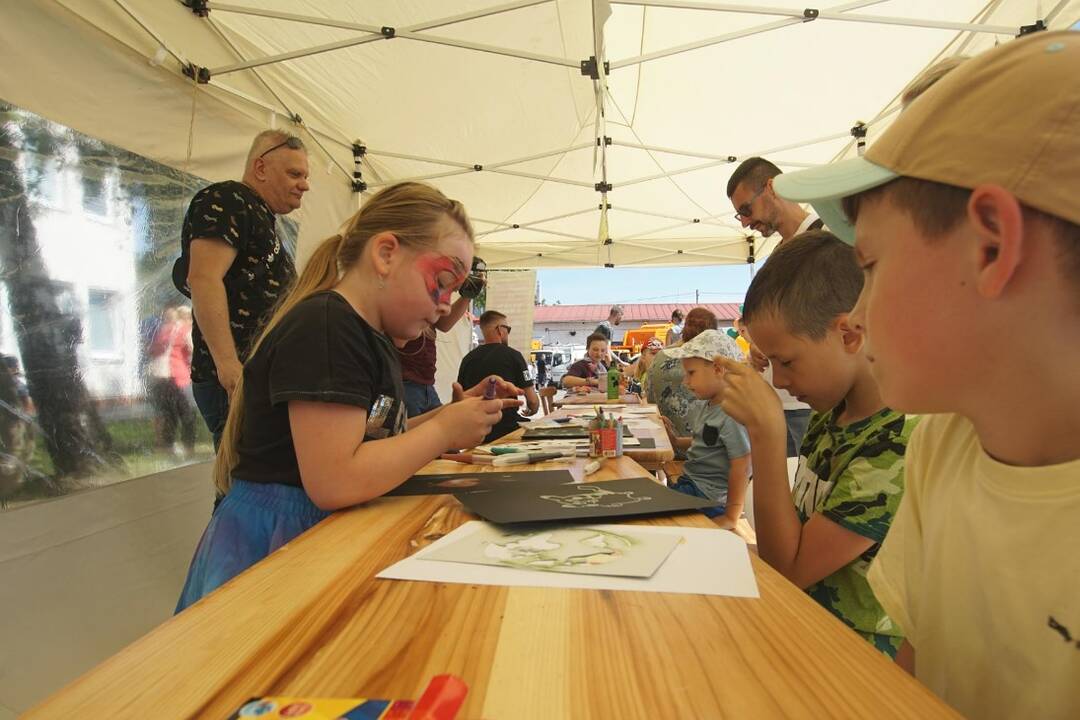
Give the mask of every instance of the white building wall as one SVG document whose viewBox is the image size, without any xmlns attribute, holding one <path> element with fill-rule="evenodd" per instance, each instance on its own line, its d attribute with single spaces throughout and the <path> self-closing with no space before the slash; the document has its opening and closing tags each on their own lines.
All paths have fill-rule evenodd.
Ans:
<svg viewBox="0 0 1080 720">
<path fill-rule="evenodd" d="M 78 349 L 79 362 L 88 389 L 93 397 L 129 397 L 140 394 L 136 256 L 132 229 L 124 208 L 115 199 L 115 178 L 107 178 L 104 212 L 99 214 L 83 209 L 82 182 L 69 171 L 60 171 L 47 189 L 35 217 L 35 227 L 43 258 L 52 280 L 66 286 L 60 302 L 68 303 L 81 320 L 82 342 Z M 0 294 L 4 315 L 0 328 L 0 351 L 18 356 L 7 291 L 5 286 Z"/>
</svg>

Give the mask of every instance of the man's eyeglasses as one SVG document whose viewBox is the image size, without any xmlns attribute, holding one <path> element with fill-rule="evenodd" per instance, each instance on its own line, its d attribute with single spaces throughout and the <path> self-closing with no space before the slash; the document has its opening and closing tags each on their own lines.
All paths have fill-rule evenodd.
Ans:
<svg viewBox="0 0 1080 720">
<path fill-rule="evenodd" d="M 749 220 L 753 218 L 752 204 L 765 190 L 768 185 L 763 185 L 757 192 L 752 195 L 750 199 L 738 207 L 734 217 L 738 220 Z"/>
<path fill-rule="evenodd" d="M 512 331 L 512 327 L 504 324 L 496 325 L 497 329 L 505 329 L 508 335 Z"/>
<path fill-rule="evenodd" d="M 268 154 L 282 147 L 288 147 L 289 149 L 298 150 L 304 149 L 304 145 L 301 139 L 295 136 L 288 136 L 286 140 L 270 148 L 259 155 L 259 159 L 263 158 Z"/>
</svg>

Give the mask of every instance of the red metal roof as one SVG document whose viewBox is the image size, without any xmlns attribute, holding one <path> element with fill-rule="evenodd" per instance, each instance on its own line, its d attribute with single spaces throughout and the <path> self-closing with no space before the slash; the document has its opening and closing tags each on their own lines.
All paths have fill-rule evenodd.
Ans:
<svg viewBox="0 0 1080 720">
<path fill-rule="evenodd" d="M 703 307 L 714 313 L 720 321 L 731 321 L 739 317 L 738 303 L 704 303 L 696 305 L 691 303 L 668 304 L 664 303 L 642 303 L 640 304 L 623 304 L 623 323 L 666 322 L 670 321 L 671 313 L 677 308 L 682 310 L 684 314 L 695 307 Z M 607 319 L 611 305 L 537 305 L 534 310 L 534 324 L 561 322 L 598 322 Z"/>
</svg>

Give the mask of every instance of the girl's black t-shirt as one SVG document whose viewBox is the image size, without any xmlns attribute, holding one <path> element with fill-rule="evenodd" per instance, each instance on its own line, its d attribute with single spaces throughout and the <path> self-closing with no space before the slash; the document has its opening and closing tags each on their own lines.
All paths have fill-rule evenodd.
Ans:
<svg viewBox="0 0 1080 720">
<path fill-rule="evenodd" d="M 237 449 L 239 458 L 232 477 L 244 481 L 302 486 L 289 418 L 288 403 L 295 400 L 345 404 L 364 408 L 368 414 L 367 427 L 355 429 L 366 441 L 384 438 L 404 431 L 406 415 L 400 365 L 395 348 L 386 336 L 372 328 L 340 294 L 329 290 L 304 299 L 283 318 L 244 366 L 244 415 Z"/>
</svg>

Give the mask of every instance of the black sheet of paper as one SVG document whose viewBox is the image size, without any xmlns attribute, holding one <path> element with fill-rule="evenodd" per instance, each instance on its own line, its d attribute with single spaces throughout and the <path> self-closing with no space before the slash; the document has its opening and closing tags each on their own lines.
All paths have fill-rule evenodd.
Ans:
<svg viewBox="0 0 1080 720">
<path fill-rule="evenodd" d="M 588 438 L 588 428 L 580 426 L 543 426 L 541 427 L 531 427 L 526 430 L 522 437 L 522 441 L 527 441 L 553 439 L 579 439 Z M 628 426 L 623 425 L 623 437 L 629 437 L 633 436 Z"/>
<path fill-rule="evenodd" d="M 469 511 L 495 523 L 558 521 L 652 514 L 699 509 L 716 505 L 713 501 L 687 495 L 665 487 L 649 478 L 633 478 L 613 481 L 568 485 L 559 487 L 526 485 L 480 493 L 461 493 L 456 496 Z"/>
<path fill-rule="evenodd" d="M 529 486 L 546 488 L 574 482 L 574 476 L 567 470 L 534 470 L 513 472 L 489 471 L 475 473 L 455 473 L 414 475 L 385 495 L 392 496 L 450 494 L 465 494 L 483 491 L 503 490 L 515 486 Z"/>
</svg>

